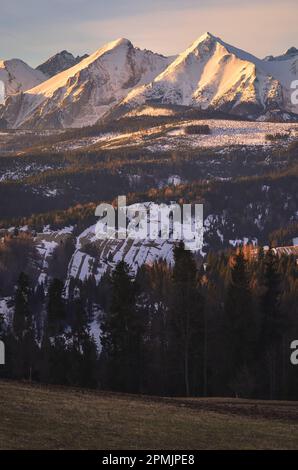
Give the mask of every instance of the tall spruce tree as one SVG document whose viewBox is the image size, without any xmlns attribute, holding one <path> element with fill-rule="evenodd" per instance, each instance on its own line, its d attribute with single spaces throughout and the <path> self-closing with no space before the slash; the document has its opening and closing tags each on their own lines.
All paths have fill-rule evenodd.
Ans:
<svg viewBox="0 0 298 470">
<path fill-rule="evenodd" d="M 50 284 L 48 291 L 47 314 L 47 319 L 44 328 L 41 350 L 41 368 L 42 366 L 41 374 L 43 380 L 50 383 L 65 384 L 70 384 L 69 374 L 70 366 L 68 346 L 65 335 L 63 335 L 66 323 L 66 315 L 65 302 L 62 296 L 63 292 L 63 282 L 58 279 L 53 279 Z"/>
<path fill-rule="evenodd" d="M 21 273 L 18 280 L 15 298 L 15 308 L 13 320 L 13 328 L 16 339 L 15 348 L 15 355 L 16 359 L 14 368 L 16 377 L 23 378 L 30 380 L 33 378 L 37 367 L 39 350 L 36 341 L 36 336 L 35 325 L 30 305 L 32 294 L 29 283 L 29 278 L 25 273 Z"/>
<path fill-rule="evenodd" d="M 88 322 L 88 315 L 80 294 L 79 293 L 73 303 L 73 310 L 74 312 L 72 328 L 71 369 L 71 377 L 72 383 L 83 387 L 94 388 L 97 384 L 97 348 L 94 340 L 90 333 L 90 330 Z"/>
<path fill-rule="evenodd" d="M 203 321 L 203 300 L 198 290 L 197 281 L 197 270 L 195 261 L 192 253 L 185 249 L 184 243 L 180 242 L 174 249 L 174 259 L 175 263 L 173 271 L 173 302 L 171 312 L 171 340 L 170 353 L 172 357 L 172 363 L 173 383 L 177 389 L 172 391 L 175 393 L 183 393 L 187 396 L 194 393 L 198 393 L 199 380 L 203 381 L 201 364 L 203 347 L 202 333 Z M 201 371 L 197 371 L 200 367 Z"/>
<path fill-rule="evenodd" d="M 47 316 L 48 330 L 49 334 L 54 336 L 58 334 L 62 333 L 65 325 L 66 314 L 64 301 L 62 297 L 63 291 L 63 282 L 58 279 L 53 279 L 49 287 L 48 294 Z"/>
<path fill-rule="evenodd" d="M 224 308 L 224 315 L 223 334 L 225 335 L 226 353 L 225 364 L 227 367 L 227 385 L 236 388 L 235 392 L 238 393 L 238 385 L 242 388 L 246 386 L 251 388 L 251 384 L 238 384 L 240 379 L 244 381 L 244 377 L 249 378 L 247 371 L 252 362 L 255 343 L 255 331 L 254 318 L 252 312 L 252 296 L 250 288 L 250 282 L 247 263 L 244 257 L 242 250 L 231 258 L 230 281 L 228 285 Z"/>
<path fill-rule="evenodd" d="M 136 307 L 136 286 L 134 281 L 130 275 L 128 266 L 125 262 L 121 261 L 117 265 L 111 276 L 111 281 L 112 289 L 110 306 L 102 321 L 101 327 L 102 331 L 101 340 L 103 348 L 102 357 L 106 365 L 107 386 L 113 389 L 128 392 L 137 392 L 140 390 L 142 334 L 142 318 Z"/>
<path fill-rule="evenodd" d="M 171 295 L 172 277 L 172 271 L 165 260 L 160 260 L 152 265 L 143 265 L 138 271 L 136 280 L 138 284 L 140 293 L 139 298 L 140 309 L 143 317 L 144 327 L 146 332 L 144 344 L 143 375 L 143 385 L 147 393 L 158 395 L 168 395 L 171 391 L 172 384 L 168 374 L 169 370 L 168 363 L 169 327 L 168 329 L 169 317 L 169 300 Z"/>
<path fill-rule="evenodd" d="M 268 372 L 269 395 L 271 399 L 278 398 L 280 391 L 279 371 L 278 368 L 280 364 L 281 354 L 282 338 L 285 327 L 285 323 L 280 306 L 281 284 L 281 278 L 278 269 L 278 260 L 271 248 L 266 255 L 264 261 L 264 270 L 263 283 L 264 291 L 261 297 L 261 302 L 262 325 L 259 348 L 267 365 L 265 368 Z"/>
<path fill-rule="evenodd" d="M 17 287 L 15 295 L 15 304 L 13 322 L 13 328 L 15 336 L 20 340 L 23 336 L 25 331 L 28 327 L 31 322 L 31 315 L 29 305 L 29 297 L 30 293 L 29 280 L 28 276 L 24 273 L 21 273 L 18 279 Z"/>
</svg>

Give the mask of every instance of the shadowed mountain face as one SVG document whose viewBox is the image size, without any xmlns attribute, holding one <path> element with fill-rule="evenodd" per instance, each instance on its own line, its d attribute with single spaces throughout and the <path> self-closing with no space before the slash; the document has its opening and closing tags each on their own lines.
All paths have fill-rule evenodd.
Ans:
<svg viewBox="0 0 298 470">
<path fill-rule="evenodd" d="M 81 127 L 94 124 L 103 116 L 118 116 L 148 103 L 160 103 L 164 105 L 179 105 L 213 111 L 219 111 L 248 118 L 264 120 L 275 118 L 287 120 L 298 115 L 298 108 L 291 103 L 292 82 L 298 78 L 298 54 L 295 48 L 289 49 L 283 56 L 261 60 L 224 42 L 207 32 L 177 57 L 165 57 L 146 50 L 141 50 L 135 47 L 126 39 L 120 39 L 106 45 L 88 57 L 76 58 L 64 50 L 37 68 L 51 76 L 58 69 L 64 70 L 54 75 L 49 79 L 22 94 L 10 97 L 0 112 L 0 116 L 11 128 L 54 129 L 73 127 Z"/>
<path fill-rule="evenodd" d="M 88 57 L 88 54 L 81 56 L 76 57 L 72 54 L 65 50 L 64 50 L 51 57 L 46 61 L 35 68 L 43 73 L 49 78 L 67 69 L 72 67 L 80 62 L 84 59 Z"/>
</svg>

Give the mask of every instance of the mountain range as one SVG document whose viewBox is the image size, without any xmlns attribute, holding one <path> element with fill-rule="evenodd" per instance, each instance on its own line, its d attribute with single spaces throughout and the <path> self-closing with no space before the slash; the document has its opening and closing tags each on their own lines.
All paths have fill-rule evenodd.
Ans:
<svg viewBox="0 0 298 470">
<path fill-rule="evenodd" d="M 295 119 L 298 114 L 298 109 L 291 102 L 291 83 L 298 78 L 298 50 L 292 46 L 285 54 L 277 57 L 269 56 L 264 59 L 260 59 L 223 41 L 210 33 L 206 33 L 176 57 L 165 57 L 147 50 L 141 50 L 126 39 L 119 39 L 107 44 L 89 56 L 76 57 L 64 50 L 39 66 L 35 70 L 18 60 L 0 62 L 0 80 L 3 75 L 7 88 L 7 98 L 5 104 L 0 109 L 1 122 L 10 128 L 55 129 L 78 127 L 95 124 L 100 118 L 104 117 L 124 115 L 134 109 L 150 103 L 160 103 L 164 105 L 178 105 L 222 112 L 251 119 L 267 120 L 273 117 L 283 120 Z"/>
</svg>

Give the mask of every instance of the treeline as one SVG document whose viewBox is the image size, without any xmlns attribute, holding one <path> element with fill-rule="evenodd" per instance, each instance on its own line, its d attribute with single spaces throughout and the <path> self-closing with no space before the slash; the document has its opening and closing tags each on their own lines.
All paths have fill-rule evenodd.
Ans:
<svg viewBox="0 0 298 470">
<path fill-rule="evenodd" d="M 16 216 L 20 217 L 29 216 L 34 213 L 65 209 L 74 203 L 83 204 L 93 201 L 116 197 L 121 191 L 124 195 L 130 191 L 136 192 L 166 185 L 169 176 L 177 174 L 188 183 L 188 188 L 192 185 L 198 188 L 203 181 L 207 182 L 218 179 L 235 179 L 240 182 L 239 178 L 244 176 L 254 182 L 254 175 L 259 175 L 259 182 L 274 178 L 279 178 L 279 173 L 268 175 L 268 171 L 282 170 L 281 177 L 297 177 L 297 150 L 293 141 L 287 149 L 275 149 L 268 157 L 268 150 L 250 149 L 240 152 L 238 148 L 224 156 L 209 149 L 175 150 L 166 152 L 158 151 L 153 152 L 143 148 L 121 147 L 117 149 L 103 150 L 94 146 L 88 149 L 67 150 L 63 151 L 40 149 L 20 157 L 11 156 L 0 158 L 0 210 L 1 218 L 6 219 Z M 228 181 L 217 181 L 223 185 Z M 213 187 L 209 185 L 208 190 L 212 191 Z"/>
<path fill-rule="evenodd" d="M 64 384 L 70 384 L 89 388 L 98 386 L 97 376 L 98 356 L 96 345 L 90 334 L 88 325 L 89 317 L 82 304 L 80 296 L 67 303 L 63 297 L 63 282 L 54 278 L 48 287 L 48 291 L 46 295 L 42 284 L 33 289 L 26 274 L 20 273 L 15 294 L 13 315 L 5 322 L 0 320 L 1 330 L 1 337 L 5 344 L 6 363 L 0 375 L 7 378 L 31 380 L 45 383 Z"/>
<path fill-rule="evenodd" d="M 150 201 L 158 203 L 167 203 L 174 201 L 180 204 L 189 203 L 193 204 L 197 203 L 204 204 L 204 215 L 213 217 L 212 225 L 206 233 L 206 241 L 213 250 L 222 249 L 228 245 L 229 241 L 245 237 L 256 238 L 260 244 L 267 244 L 269 239 L 275 245 L 291 244 L 291 239 L 297 236 L 296 208 L 298 204 L 297 185 L 297 165 L 278 174 L 273 173 L 265 177 L 255 177 L 239 178 L 227 181 L 197 181 L 176 186 L 172 185 L 159 188 L 153 188 L 140 192 L 133 191 L 127 194 L 128 185 L 128 181 L 121 175 L 100 175 L 95 174 L 85 179 L 84 187 L 81 182 L 82 175 L 77 179 L 73 189 L 67 189 L 72 202 L 77 198 L 89 200 L 92 191 L 95 202 L 98 194 L 98 201 L 108 201 L 113 202 L 114 197 L 120 194 L 126 194 L 128 204 L 145 201 Z M 30 229 L 40 231 L 46 225 L 50 225 L 53 229 L 62 228 L 69 225 L 74 225 L 79 230 L 95 223 L 96 219 L 94 215 L 96 203 L 81 203 L 65 209 L 69 202 L 62 185 L 60 189 L 60 195 L 56 198 L 42 197 L 29 194 L 22 185 L 7 185 L 0 206 L 3 214 L 10 212 L 17 204 L 18 210 L 23 210 L 23 206 L 34 210 L 35 214 L 25 217 L 16 217 L 6 220 L 0 220 L 0 228 L 28 225 Z M 51 210 L 40 213 L 38 209 L 45 199 L 47 203 L 43 208 L 57 206 L 58 202 L 63 206 L 60 210 Z M 222 233 L 224 240 L 224 245 L 221 240 L 217 233 Z M 149 185 L 149 180 L 142 180 L 142 184 Z M 0 186 L 0 197 L 4 189 Z M 106 196 L 100 200 L 99 194 Z M 75 191 L 80 186 L 80 192 Z"/>
<path fill-rule="evenodd" d="M 1 338 L 5 341 L 7 363 L 1 375 L 5 377 L 126 392 L 172 396 L 233 396 L 268 399 L 298 399 L 298 371 L 290 362 L 290 343 L 298 337 L 298 271 L 295 259 L 291 257 L 277 257 L 270 251 L 266 254 L 261 250 L 257 253 L 250 248 L 240 249 L 236 252 L 210 253 L 204 263 L 199 264 L 181 242 L 175 249 L 173 267 L 160 260 L 151 266 L 142 266 L 134 278 L 122 260 L 111 273 L 103 277 L 98 286 L 92 276 L 84 282 L 73 279 L 65 285 L 61 280 L 53 279 L 49 286 L 31 286 L 27 275 L 21 274 L 16 288 L 13 311 L 7 329 L 2 321 Z"/>
</svg>

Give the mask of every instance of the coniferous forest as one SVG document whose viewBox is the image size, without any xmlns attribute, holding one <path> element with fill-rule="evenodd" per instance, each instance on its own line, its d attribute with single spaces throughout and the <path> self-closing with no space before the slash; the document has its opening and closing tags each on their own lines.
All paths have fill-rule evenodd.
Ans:
<svg viewBox="0 0 298 470">
<path fill-rule="evenodd" d="M 292 341 L 298 338 L 298 272 L 296 260 L 290 256 L 276 256 L 272 250 L 266 252 L 248 247 L 209 254 L 202 263 L 180 242 L 174 249 L 174 264 L 169 265 L 164 261 L 142 266 L 133 278 L 125 262 L 119 262 L 112 273 L 103 277 L 98 286 L 91 275 L 85 282 L 70 278 L 67 297 L 63 278 L 53 278 L 49 286 L 40 285 L 36 288 L 27 274 L 20 272 L 14 294 L 14 310 L 13 323 L 6 329 L 2 320 L 0 324 L 1 338 L 5 341 L 7 362 L 0 375 L 6 378 L 134 393 L 168 396 L 225 396 L 270 399 L 298 399 L 298 376 L 296 367 L 290 362 Z M 95 304 L 100 306 L 100 331 L 97 338 L 90 328 Z"/>
</svg>

